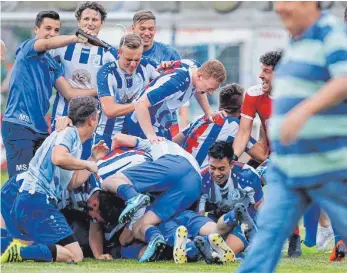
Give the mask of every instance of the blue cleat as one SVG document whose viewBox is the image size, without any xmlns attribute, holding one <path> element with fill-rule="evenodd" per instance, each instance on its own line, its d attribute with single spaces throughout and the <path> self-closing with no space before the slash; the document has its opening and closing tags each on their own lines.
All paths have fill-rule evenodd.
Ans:
<svg viewBox="0 0 347 273">
<path fill-rule="evenodd" d="M 150 241 L 145 251 L 139 261 L 141 263 L 148 262 L 152 262 L 158 260 L 158 259 L 160 256 L 160 255 L 164 250 L 166 246 L 166 243 L 164 237 L 161 235 L 159 235 L 155 237 L 154 240 Z"/>
<path fill-rule="evenodd" d="M 214 258 L 212 255 L 212 250 L 210 244 L 202 236 L 196 236 L 194 239 L 194 243 L 197 248 L 207 264 L 211 264 L 214 262 Z"/>
<path fill-rule="evenodd" d="M 132 220 L 133 217 L 138 210 L 150 204 L 150 197 L 146 195 L 142 194 L 138 194 L 138 195 L 126 201 L 126 206 L 125 208 L 120 215 L 118 220 L 120 224 L 124 224 L 127 223 Z"/>
</svg>

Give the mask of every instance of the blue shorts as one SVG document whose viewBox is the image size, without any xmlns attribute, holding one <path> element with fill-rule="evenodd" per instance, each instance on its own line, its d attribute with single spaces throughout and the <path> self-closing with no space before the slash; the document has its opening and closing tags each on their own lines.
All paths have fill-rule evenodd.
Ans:
<svg viewBox="0 0 347 273">
<path fill-rule="evenodd" d="M 122 245 L 121 250 L 121 258 L 128 259 L 134 259 L 138 260 L 138 256 L 142 248 L 146 246 L 146 244 L 144 243 L 135 243 L 128 246 L 123 247 Z"/>
<path fill-rule="evenodd" d="M 15 175 L 9 179 L 1 188 L 1 214 L 5 222 L 6 228 L 8 232 L 11 236 L 16 237 L 20 235 L 20 233 L 16 233 L 15 230 L 14 222 L 12 218 L 10 213 L 13 205 L 17 196 L 18 192 L 23 180 L 16 181 L 17 179 L 17 175 Z M 11 229 L 13 233 L 9 232 Z"/>
<path fill-rule="evenodd" d="M 32 159 L 36 151 L 41 145 L 48 136 L 50 134 L 44 134 L 38 133 L 28 127 L 10 122 L 2 121 L 2 126 L 1 126 L 3 142 L 6 152 L 7 165 L 8 169 L 8 174 L 10 178 L 15 175 L 27 170 L 29 165 L 30 160 Z"/>
<path fill-rule="evenodd" d="M 244 245 L 244 249 L 246 249 L 247 248 L 249 243 L 248 242 L 243 232 L 242 231 L 240 224 L 239 226 L 238 224 L 230 234 L 232 234 L 237 237 L 242 241 Z"/>
<path fill-rule="evenodd" d="M 209 222 L 213 222 L 211 219 L 205 216 L 201 215 L 196 212 L 190 210 L 186 210 L 181 212 L 177 215 L 171 219 L 159 225 L 159 228 L 162 234 L 164 235 L 165 239 L 170 246 L 173 246 L 174 242 L 175 232 L 178 227 L 182 225 L 186 227 L 188 231 L 188 238 L 194 238 L 199 235 L 200 230 L 205 224 Z"/>
<path fill-rule="evenodd" d="M 38 193 L 31 194 L 25 191 L 18 194 L 11 211 L 11 216 L 15 222 L 16 230 L 21 233 L 20 239 L 32 241 L 38 244 L 56 244 L 62 240 L 72 235 L 73 233 L 66 219 L 60 211 L 56 207 L 49 203 L 46 194 Z"/>
<path fill-rule="evenodd" d="M 122 172 L 132 183 L 138 192 L 144 192 L 163 193 L 155 199 L 150 208 L 163 222 L 166 221 L 176 214 L 190 207 L 197 199 L 200 195 L 201 191 L 201 177 L 188 160 L 181 156 L 175 155 L 165 155 L 160 158 L 152 162 L 145 162 L 139 165 L 130 168 Z"/>
</svg>

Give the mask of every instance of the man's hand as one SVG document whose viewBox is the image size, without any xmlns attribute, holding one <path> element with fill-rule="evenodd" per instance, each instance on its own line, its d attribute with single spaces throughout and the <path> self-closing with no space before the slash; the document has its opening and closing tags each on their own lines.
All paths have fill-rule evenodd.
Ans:
<svg viewBox="0 0 347 273">
<path fill-rule="evenodd" d="M 55 121 L 55 129 L 58 133 L 59 132 L 63 130 L 67 127 L 69 126 L 73 126 L 72 120 L 68 117 L 67 116 L 63 116 L 63 117 L 56 118 Z"/>
<path fill-rule="evenodd" d="M 101 159 L 108 153 L 109 149 L 106 144 L 105 144 L 103 140 L 100 140 L 99 143 L 98 143 L 92 147 L 92 152 L 91 159 L 95 161 L 97 161 Z"/>
<path fill-rule="evenodd" d="M 151 135 L 147 137 L 148 141 L 152 144 L 154 144 L 158 143 L 162 141 L 166 141 L 166 138 L 155 135 Z"/>
<path fill-rule="evenodd" d="M 221 111 L 219 111 L 208 114 L 208 117 L 209 121 L 214 122 L 214 119 L 219 117 L 223 118 L 227 116 L 226 112 L 223 110 Z"/>
<path fill-rule="evenodd" d="M 98 170 L 97 167 L 97 163 L 93 161 L 86 161 L 88 160 L 85 161 L 86 165 L 86 169 L 91 172 L 97 174 Z"/>
<path fill-rule="evenodd" d="M 174 61 L 162 61 L 160 67 L 164 70 L 169 69 L 172 64 Z"/>
<path fill-rule="evenodd" d="M 100 260 L 113 260 L 112 256 L 109 254 L 103 254 L 99 256 L 95 259 Z"/>
<path fill-rule="evenodd" d="M 285 145 L 289 145 L 291 144 L 296 140 L 299 133 L 302 127 L 308 119 L 310 117 L 302 107 L 297 107 L 299 108 L 295 108 L 287 114 L 287 115 L 284 119 L 279 133 L 280 135 L 280 140 L 281 144 Z"/>
</svg>

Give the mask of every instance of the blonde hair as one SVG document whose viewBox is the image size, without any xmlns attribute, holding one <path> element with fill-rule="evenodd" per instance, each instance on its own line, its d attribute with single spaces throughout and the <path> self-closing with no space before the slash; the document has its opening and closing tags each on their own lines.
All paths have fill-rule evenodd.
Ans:
<svg viewBox="0 0 347 273">
<path fill-rule="evenodd" d="M 137 49 L 141 47 L 142 46 L 142 42 L 141 37 L 133 33 L 129 33 L 127 34 L 126 34 L 122 37 L 120 43 L 119 48 L 120 50 L 122 46 L 124 46 L 130 49 Z"/>
<path fill-rule="evenodd" d="M 214 59 L 212 60 L 207 61 L 197 70 L 200 72 L 207 78 L 209 79 L 210 77 L 214 78 L 217 82 L 222 83 L 226 80 L 226 71 L 224 65 L 219 61 Z"/>
</svg>

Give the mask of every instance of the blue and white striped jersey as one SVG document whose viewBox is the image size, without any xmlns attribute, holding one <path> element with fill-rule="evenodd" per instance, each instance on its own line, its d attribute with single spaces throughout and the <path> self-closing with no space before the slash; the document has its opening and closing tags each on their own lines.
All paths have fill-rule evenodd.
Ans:
<svg viewBox="0 0 347 273">
<path fill-rule="evenodd" d="M 157 65 L 148 59 L 142 58 L 140 63 L 135 73 L 133 74 L 128 74 L 119 67 L 118 61 L 112 62 L 105 65 L 101 68 L 97 76 L 98 84 L 98 98 L 112 96 L 117 104 L 125 104 L 133 102 L 141 93 L 151 80 L 158 76 L 160 74 L 156 70 Z M 100 116 L 99 123 L 96 132 L 98 135 L 102 135 L 109 138 L 123 131 L 124 120 L 124 116 L 121 117 L 109 118 L 102 112 Z"/>
<path fill-rule="evenodd" d="M 116 49 L 112 47 L 108 50 L 97 46 L 88 45 L 80 43 L 75 43 L 61 48 L 50 50 L 50 54 L 59 62 L 62 64 L 64 76 L 73 88 L 87 89 L 97 88 L 97 71 L 105 64 L 115 60 L 116 53 Z M 57 92 L 54 102 L 52 112 L 52 125 L 55 118 L 67 115 L 68 103 L 64 97 Z"/>
<path fill-rule="evenodd" d="M 218 117 L 214 119 L 214 122 L 209 121 L 205 114 L 198 117 L 181 132 L 186 136 L 182 145 L 183 148 L 190 153 L 195 157 L 199 164 L 201 169 L 207 167 L 208 163 L 208 150 L 211 145 L 216 141 L 223 141 L 232 142 L 237 134 L 239 128 L 240 120 L 237 118 L 229 116 L 224 118 L 222 117 Z M 247 144 L 246 151 L 252 148 L 257 141 L 251 137 Z"/>
<path fill-rule="evenodd" d="M 155 144 L 151 144 L 148 140 L 140 139 L 142 138 L 137 138 L 138 140 L 137 148 L 143 150 L 144 150 L 151 154 L 151 155 L 154 161 L 161 157 L 165 155 L 178 155 L 183 157 L 189 161 L 190 163 L 197 171 L 200 175 L 200 168 L 198 163 L 194 157 L 177 144 L 169 140 L 163 141 L 160 142 Z"/>
<path fill-rule="evenodd" d="M 187 68 L 178 68 L 162 74 L 151 82 L 149 86 L 146 88 L 145 93 L 141 96 L 146 96 L 151 104 L 149 110 L 154 131 L 158 135 L 171 139 L 170 128 L 173 124 L 177 120 L 175 116 L 178 108 L 186 103 L 192 96 L 194 94 L 195 88 L 192 81 L 192 67 Z M 128 127 L 129 131 L 132 135 L 141 136 L 143 137 L 143 133 L 139 125 L 136 112 L 134 112 L 131 116 Z"/>
<path fill-rule="evenodd" d="M 32 194 L 39 192 L 47 195 L 47 197 L 53 199 L 57 202 L 60 195 L 68 186 L 72 177 L 74 171 L 60 168 L 53 164 L 51 159 L 53 150 L 55 146 L 63 146 L 67 148 L 72 156 L 79 159 L 81 157 L 82 149 L 82 144 L 76 127 L 68 127 L 59 133 L 54 132 L 47 138 L 36 152 L 32 160 L 30 161 L 28 170 L 25 173 L 23 183 L 19 191 L 27 191 Z"/>
<path fill-rule="evenodd" d="M 112 151 L 102 159 L 103 160 L 98 161 L 98 173 L 103 180 L 119 171 L 132 167 L 147 161 L 152 161 L 152 156 L 141 147 L 133 149 L 122 148 L 118 149 Z"/>
<path fill-rule="evenodd" d="M 202 195 L 199 202 L 199 211 L 205 210 L 206 201 L 207 202 L 214 204 L 219 208 L 222 209 L 226 207 L 232 207 L 234 203 L 234 200 L 237 194 L 233 189 L 241 189 L 247 193 L 247 197 L 251 204 L 255 204 L 261 200 L 263 196 L 263 192 L 260 178 L 258 174 L 255 169 L 248 165 L 240 162 L 236 162 L 233 167 L 230 173 L 229 179 L 224 187 L 221 187 L 214 182 L 212 177 L 207 168 L 202 172 Z M 253 209 L 249 210 L 249 211 L 253 217 L 255 213 Z"/>
</svg>

